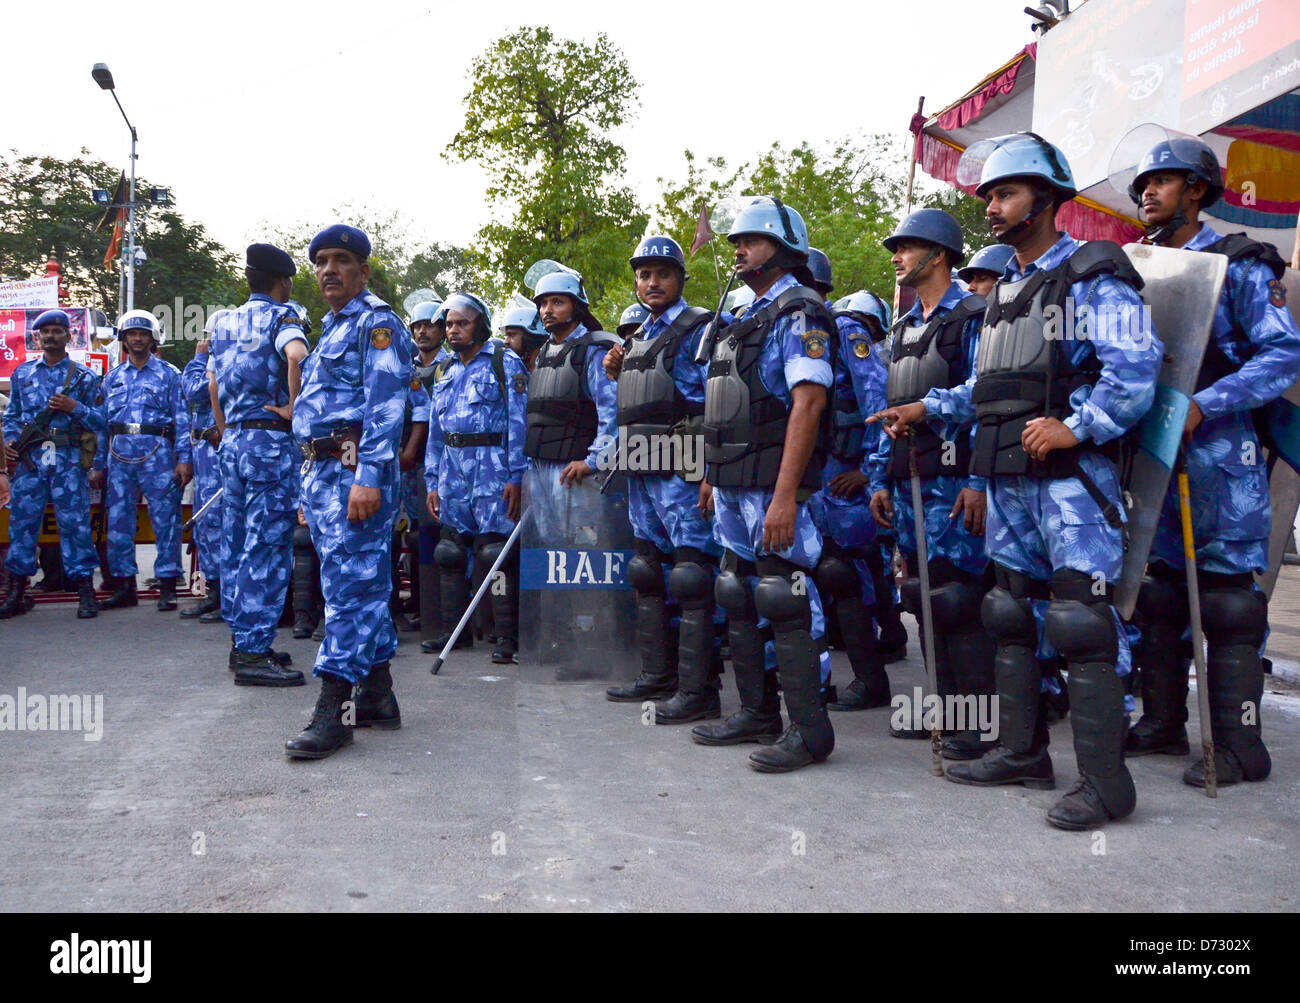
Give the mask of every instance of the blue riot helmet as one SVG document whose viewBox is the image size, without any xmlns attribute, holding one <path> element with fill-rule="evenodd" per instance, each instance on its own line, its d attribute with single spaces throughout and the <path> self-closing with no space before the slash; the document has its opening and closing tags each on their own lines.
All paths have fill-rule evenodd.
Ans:
<svg viewBox="0 0 1300 1003">
<path fill-rule="evenodd" d="M 547 333 L 543 327 L 536 306 L 515 306 L 507 311 L 504 316 L 503 329 L 518 328 L 523 332 L 523 351 L 528 352 L 541 346 L 547 338 Z"/>
<path fill-rule="evenodd" d="M 633 334 L 650 316 L 649 311 L 639 302 L 631 305 L 624 310 L 620 318 L 617 328 L 617 334 L 621 337 L 626 338 Z"/>
<path fill-rule="evenodd" d="M 1135 204 L 1141 204 L 1143 192 L 1148 176 L 1158 171 L 1177 171 L 1185 174 L 1189 184 L 1199 180 L 1206 183 L 1207 191 L 1201 202 L 1201 208 L 1209 207 L 1220 199 L 1224 191 L 1222 172 L 1217 156 L 1209 146 L 1200 140 L 1188 138 L 1176 138 L 1159 143 L 1144 156 L 1138 168 L 1138 172 L 1129 189 L 1129 195 Z"/>
<path fill-rule="evenodd" d="M 834 288 L 831 262 L 826 254 L 818 249 L 810 247 L 808 253 L 808 267 L 812 280 L 810 284 L 825 296 L 829 295 Z"/>
<path fill-rule="evenodd" d="M 539 279 L 535 288 L 533 299 L 536 304 L 544 295 L 563 294 L 571 296 L 584 308 L 589 305 L 582 277 L 578 273 L 566 270 L 549 272 Z"/>
<path fill-rule="evenodd" d="M 980 249 L 972 255 L 968 263 L 958 271 L 958 277 L 964 281 L 969 282 L 977 271 L 991 272 L 1000 278 L 1004 273 L 1011 259 L 1014 255 L 1014 249 L 1008 245 L 1002 244 L 993 244 Z"/>
<path fill-rule="evenodd" d="M 668 262 L 676 266 L 685 280 L 685 258 L 682 248 L 673 238 L 663 235 L 652 235 L 644 238 L 638 245 L 629 261 L 630 266 L 634 270 L 641 265 L 649 263 Z"/>
<path fill-rule="evenodd" d="M 988 190 L 999 181 L 1024 180 L 1036 183 L 1036 192 L 1030 208 L 1024 218 L 1008 227 L 996 238 L 1002 243 L 1013 244 L 1025 233 L 1036 218 L 1048 210 L 1074 198 L 1078 193 L 1067 159 L 1058 148 L 1035 133 L 1022 132 L 980 141 L 967 148 L 958 164 L 956 178 L 959 185 L 967 187 L 974 186 L 977 197 L 987 200 Z"/>
<path fill-rule="evenodd" d="M 756 298 L 752 289 L 747 285 L 742 285 L 730 294 L 724 309 L 733 315 L 734 319 L 738 320 L 742 318 Z"/>
<path fill-rule="evenodd" d="M 808 284 L 812 281 L 807 266 L 809 245 L 806 225 L 798 212 L 774 196 L 756 196 L 743 206 L 728 231 L 727 239 L 734 244 L 741 235 L 759 235 L 767 237 L 777 243 L 777 252 L 763 265 L 740 275 L 742 279 L 759 276 L 765 268 L 778 267 L 791 271 L 801 283 Z"/>
<path fill-rule="evenodd" d="M 886 249 L 893 253 L 902 239 L 915 239 L 937 245 L 952 252 L 951 260 L 958 264 L 964 259 L 962 231 L 955 218 L 944 210 L 932 208 L 922 208 L 914 211 L 900 221 L 891 235 L 882 241 Z"/>
<path fill-rule="evenodd" d="M 866 290 L 862 290 L 850 295 L 847 310 L 858 317 L 871 334 L 873 341 L 878 342 L 883 340 L 887 335 L 891 325 L 892 312 L 888 304 L 874 294 Z"/>
<path fill-rule="evenodd" d="M 445 314 L 453 310 L 473 313 L 475 317 L 473 336 L 474 341 L 479 344 L 485 343 L 491 336 L 492 312 L 483 300 L 474 294 L 460 292 L 450 295 L 442 305 L 441 312 L 445 321 Z"/>
<path fill-rule="evenodd" d="M 409 321 L 410 326 L 423 321 L 434 322 L 443 301 L 434 299 L 420 302 L 412 309 Z"/>
<path fill-rule="evenodd" d="M 134 309 L 123 314 L 118 320 L 116 326 L 119 339 L 124 339 L 126 333 L 132 330 L 145 330 L 149 332 L 157 344 L 162 344 L 160 324 L 154 314 L 148 311 L 140 309 Z"/>
</svg>

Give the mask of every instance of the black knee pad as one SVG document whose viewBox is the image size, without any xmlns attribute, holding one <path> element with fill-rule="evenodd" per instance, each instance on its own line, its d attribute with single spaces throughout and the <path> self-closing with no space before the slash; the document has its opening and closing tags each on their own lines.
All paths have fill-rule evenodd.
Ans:
<svg viewBox="0 0 1300 1003">
<path fill-rule="evenodd" d="M 476 555 L 478 562 L 482 563 L 484 571 L 495 563 L 501 552 L 507 538 L 501 534 L 481 534 L 475 541 Z"/>
<path fill-rule="evenodd" d="M 746 580 L 730 569 L 724 569 L 715 580 L 714 590 L 716 601 L 733 619 L 756 623 L 757 617 L 753 595 Z"/>
<path fill-rule="evenodd" d="M 919 578 L 911 577 L 904 579 L 899 588 L 900 602 L 903 609 L 919 619 L 922 614 L 922 602 Z"/>
<path fill-rule="evenodd" d="M 936 630 L 941 633 L 963 635 L 972 633 L 981 627 L 981 602 L 983 594 L 979 587 L 967 581 L 958 580 L 949 582 L 931 589 L 931 602 Z"/>
<path fill-rule="evenodd" d="M 1061 569 L 1052 575 L 1052 599 L 1045 618 L 1045 632 L 1049 640 L 1069 662 L 1103 662 L 1114 665 L 1118 652 L 1118 641 L 1108 587 L 1103 595 L 1093 594 L 1094 579 L 1082 572 L 1072 569 Z"/>
<path fill-rule="evenodd" d="M 796 593 L 797 582 L 791 578 L 771 574 L 763 576 L 754 592 L 755 606 L 759 614 L 770 621 L 775 632 L 782 633 L 798 630 L 812 630 L 811 605 L 805 588 Z"/>
<path fill-rule="evenodd" d="M 628 564 L 626 575 L 627 581 L 640 595 L 665 596 L 665 589 L 662 564 L 651 555 L 637 553 Z"/>
<path fill-rule="evenodd" d="M 434 555 L 435 561 L 438 566 L 449 571 L 457 571 L 464 572 L 468 565 L 468 552 L 458 533 L 444 526 L 442 536 L 435 548 Z"/>
<path fill-rule="evenodd" d="M 689 561 L 678 561 L 670 572 L 668 586 L 671 593 L 679 602 L 682 609 L 710 609 L 714 602 L 713 578 L 709 569 L 697 563 Z"/>
<path fill-rule="evenodd" d="M 835 599 L 846 599 L 861 595 L 861 586 L 857 571 L 850 560 L 837 554 L 825 552 L 815 571 L 816 584 L 820 590 Z"/>
<path fill-rule="evenodd" d="M 1037 627 L 1028 596 L 1018 596 L 1000 585 L 994 587 L 984 596 L 981 606 L 981 620 L 988 633 L 1001 644 L 1013 644 L 1027 647 L 1033 650 L 1037 648 Z"/>
<path fill-rule="evenodd" d="M 1261 592 L 1256 592 L 1247 586 L 1237 587 L 1213 588 L 1201 594 L 1201 608 L 1204 632 L 1209 643 L 1216 646 L 1230 646 L 1243 645 L 1257 648 L 1263 642 L 1267 626 L 1267 601 Z"/>
<path fill-rule="evenodd" d="M 1186 626 L 1189 618 L 1187 588 L 1185 582 L 1181 585 L 1163 576 L 1156 577 L 1148 575 L 1143 578 L 1136 603 L 1136 610 L 1143 624 L 1154 625 Z"/>
</svg>

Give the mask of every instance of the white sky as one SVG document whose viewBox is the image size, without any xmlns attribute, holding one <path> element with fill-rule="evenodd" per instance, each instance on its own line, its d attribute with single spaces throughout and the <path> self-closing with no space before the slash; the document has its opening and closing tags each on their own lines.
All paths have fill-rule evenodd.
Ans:
<svg viewBox="0 0 1300 1003">
<path fill-rule="evenodd" d="M 139 171 L 172 189 L 179 210 L 235 250 L 261 237 L 262 223 L 330 222 L 330 207 L 344 202 L 403 213 L 417 238 L 467 243 L 486 216 L 482 175 L 474 166 L 442 160 L 440 152 L 459 126 L 471 59 L 492 40 L 523 24 L 547 23 L 558 36 L 589 39 L 602 30 L 624 51 L 640 86 L 641 108 L 620 137 L 628 152 L 628 181 L 648 207 L 656 201 L 656 176 L 684 177 L 683 149 L 741 162 L 777 141 L 822 143 L 852 132 L 903 134 L 921 93 L 930 112 L 942 108 L 1032 40 L 1023 0 L 915 0 L 905 3 L 785 4 L 760 0 L 642 3 L 611 0 L 541 4 L 487 0 L 458 4 L 373 0 L 367 3 L 228 2 L 202 6 L 139 0 L 131 3 L 11 3 L 5 13 L 7 86 L 0 143 L 23 152 L 75 157 L 83 146 L 109 163 L 128 165 L 129 135 L 110 96 L 90 79 L 91 64 L 105 61 L 114 74 L 118 95 L 139 133 Z M 816 11 L 822 23 L 809 30 L 793 16 Z M 709 90 L 726 102 L 705 104 Z"/>
</svg>

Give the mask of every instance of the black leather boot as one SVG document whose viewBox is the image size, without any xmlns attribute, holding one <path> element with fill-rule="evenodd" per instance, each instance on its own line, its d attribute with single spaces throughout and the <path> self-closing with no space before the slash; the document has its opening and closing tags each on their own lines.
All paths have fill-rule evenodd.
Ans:
<svg viewBox="0 0 1300 1003">
<path fill-rule="evenodd" d="M 242 686 L 282 687 L 306 685 L 302 672 L 287 667 L 277 660 L 273 652 L 252 653 L 236 650 L 234 654 L 235 685 Z"/>
<path fill-rule="evenodd" d="M 1111 663 L 1070 662 L 1068 672 L 1071 715 L 1079 777 L 1067 794 L 1048 811 L 1048 822 L 1058 828 L 1075 831 L 1095 828 L 1113 819 L 1125 818 L 1136 807 L 1136 791 L 1130 774 L 1124 762 L 1124 747 L 1127 728 L 1124 712 L 1123 685 Z"/>
<path fill-rule="evenodd" d="M 670 664 L 669 647 L 672 640 L 665 595 L 637 592 L 636 597 L 635 622 L 637 648 L 640 656 L 641 672 L 630 684 L 610 687 L 605 691 L 607 699 L 614 702 L 642 702 L 646 700 L 667 700 L 677 691 L 678 679 L 675 665 Z"/>
<path fill-rule="evenodd" d="M 275 651 L 273 650 L 267 653 L 268 657 L 272 658 L 281 666 L 286 667 L 291 665 L 293 660 L 291 654 L 285 651 Z M 233 636 L 231 642 L 231 647 L 228 662 L 228 667 L 231 671 L 235 671 L 237 667 L 237 652 Z"/>
<path fill-rule="evenodd" d="M 697 725 L 691 732 L 692 740 L 698 744 L 716 746 L 746 743 L 770 744 L 781 738 L 783 727 L 776 673 L 764 671 L 764 643 L 756 621 L 739 620 L 734 615 L 729 619 L 728 634 L 732 668 L 741 705 L 739 710 L 718 723 Z"/>
<path fill-rule="evenodd" d="M 855 678 L 827 708 L 838 711 L 855 711 L 889 706 L 891 699 L 890 682 L 878 649 L 869 609 L 861 604 L 859 595 L 857 602 L 842 600 L 836 602 L 836 614 L 845 648 Z"/>
<path fill-rule="evenodd" d="M 327 757 L 353 741 L 353 729 L 342 721 L 352 690 L 352 684 L 347 680 L 327 672 L 321 676 L 321 689 L 311 720 L 305 730 L 295 738 L 288 740 L 285 745 L 286 754 L 291 758 L 306 759 L 318 759 Z"/>
<path fill-rule="evenodd" d="M 177 609 L 176 588 L 176 578 L 159 578 L 159 597 L 156 604 L 157 610 L 162 612 L 173 611 Z"/>
<path fill-rule="evenodd" d="M 1142 717 L 1128 732 L 1125 745 L 1126 755 L 1131 757 L 1155 754 L 1186 755 L 1190 752 L 1187 732 L 1189 683 L 1188 666 L 1182 635 L 1189 618 L 1186 586 L 1164 578 L 1147 576 L 1143 581 L 1136 606 L 1141 618 L 1142 639 L 1133 652 L 1135 666 L 1141 670 Z"/>
<path fill-rule="evenodd" d="M 75 581 L 75 587 L 79 598 L 77 613 L 77 619 L 88 619 L 97 617 L 99 606 L 97 601 L 93 584 L 93 578 L 90 574 Z"/>
<path fill-rule="evenodd" d="M 134 607 L 138 605 L 137 589 L 135 576 L 125 576 L 116 579 L 117 584 L 115 590 L 109 598 L 100 604 L 100 609 L 112 609 Z"/>
<path fill-rule="evenodd" d="M 401 727 L 400 709 L 393 693 L 390 663 L 386 661 L 371 667 L 368 676 L 358 684 L 355 697 L 355 727 L 374 727 L 381 730 L 395 730 Z"/>
<path fill-rule="evenodd" d="M 714 634 L 711 608 L 683 608 L 679 634 L 678 661 L 678 688 L 673 697 L 655 704 L 655 720 L 657 724 L 676 724 L 720 718 L 721 714 L 718 681 L 720 662 L 714 658 Z"/>
<path fill-rule="evenodd" d="M 496 634 L 496 641 L 491 657 L 493 664 L 513 664 L 518 662 L 518 564 L 509 557 L 500 570 L 501 577 L 493 583 L 489 591 Z M 494 563 L 499 555 L 502 544 L 484 546 L 481 553 L 486 560 L 489 556 Z"/>
<path fill-rule="evenodd" d="M 0 619 L 6 619 L 25 614 L 28 609 L 26 601 L 26 593 L 28 581 L 27 576 L 10 575 L 9 589 L 4 600 L 0 604 Z"/>
<path fill-rule="evenodd" d="M 976 620 L 976 630 L 961 633 L 949 631 L 944 638 L 956 692 L 959 696 L 966 720 L 948 722 L 954 731 L 942 739 L 942 755 L 944 759 L 958 761 L 977 759 L 996 745 L 996 739 L 979 732 L 981 704 L 987 706 L 996 690 L 993 667 L 996 647 L 991 637 Z"/>
<path fill-rule="evenodd" d="M 220 583 L 218 579 L 212 579 L 205 582 L 206 595 L 196 603 L 180 611 L 179 616 L 185 619 L 198 619 L 202 622 L 211 622 L 211 620 L 202 620 L 201 618 L 206 614 L 216 613 L 220 620 Z"/>
</svg>

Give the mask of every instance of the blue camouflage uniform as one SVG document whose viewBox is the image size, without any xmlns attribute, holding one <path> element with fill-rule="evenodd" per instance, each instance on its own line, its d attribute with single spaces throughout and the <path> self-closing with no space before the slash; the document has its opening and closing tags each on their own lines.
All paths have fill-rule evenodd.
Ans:
<svg viewBox="0 0 1300 1003">
<path fill-rule="evenodd" d="M 521 359 L 503 343 L 489 340 L 466 365 L 454 354 L 445 363 L 441 378 L 434 383 L 424 466 L 425 488 L 439 493 L 441 523 L 471 537 L 487 533 L 510 534 L 516 525 L 508 518 L 502 493 L 506 484 L 520 485 L 527 463 L 522 450 L 526 431 L 527 371 Z M 502 444 L 450 445 L 447 440 L 465 436 L 504 435 Z M 499 384 L 491 357 L 499 352 L 506 385 Z"/>
<path fill-rule="evenodd" d="M 966 477 L 921 477 L 922 499 L 925 515 L 927 553 L 930 561 L 945 559 L 961 570 L 977 576 L 983 573 L 988 562 L 984 539 L 966 530 L 964 516 L 950 516 L 958 494 L 964 488 L 986 491 L 985 478 L 971 475 Z M 910 481 L 890 481 L 886 472 L 894 441 L 881 433 L 875 452 L 868 461 L 872 493 L 884 489 L 892 490 L 894 509 L 894 529 L 900 549 L 911 571 L 916 568 L 917 554 L 915 522 Z M 896 325 L 894 337 L 902 337 L 905 330 L 922 326 L 937 316 L 951 311 L 958 303 L 972 295 L 954 282 L 948 287 L 931 317 L 924 317 L 920 298 Z M 976 316 L 967 321 L 962 332 L 962 358 L 965 380 L 973 375 L 982 318 Z M 952 443 L 973 437 L 973 420 L 944 419 L 930 421 L 944 442 Z"/>
<path fill-rule="evenodd" d="M 221 502 L 224 544 L 221 580 L 222 611 L 239 651 L 258 654 L 271 651 L 292 571 L 292 530 L 295 520 L 296 451 L 288 424 L 265 405 L 283 406 L 289 402 L 285 347 L 294 340 L 307 341 L 292 308 L 257 292 L 241 307 L 219 318 L 212 336 L 211 370 L 216 373 L 219 399 L 226 422 L 220 455 L 224 494 Z"/>
<path fill-rule="evenodd" d="M 107 468 L 107 553 L 110 573 L 119 578 L 137 574 L 136 554 L 137 500 L 144 495 L 156 540 L 155 576 L 162 580 L 181 577 L 181 488 L 173 474 L 177 463 L 192 463 L 189 418 L 181 390 L 181 374 L 174 366 L 151 354 L 143 367 L 136 367 L 128 359 L 107 374 L 103 382 L 109 436 L 102 440 L 95 469 Z M 169 434 L 130 432 L 126 426 L 135 425 L 170 426 Z"/>
<path fill-rule="evenodd" d="M 1268 266 L 1256 260 L 1232 260 L 1217 307 L 1210 336 L 1231 362 L 1241 367 L 1193 395 L 1204 416 L 1185 449 L 1198 569 L 1217 574 L 1267 571 L 1267 548 L 1271 522 L 1268 480 L 1250 411 L 1280 396 L 1300 376 L 1300 335 L 1288 307 L 1270 301 L 1275 276 Z M 1171 484 L 1162 511 L 1150 559 L 1181 569 L 1184 564 L 1181 523 L 1176 484 Z M 1190 251 L 1203 250 L 1221 237 L 1207 224 L 1182 249 Z M 1244 344 L 1233 335 L 1237 330 L 1245 333 Z"/>
<path fill-rule="evenodd" d="M 302 505 L 321 563 L 321 583 L 326 605 L 326 634 L 316 659 L 315 675 L 332 675 L 354 683 L 366 678 L 372 666 L 388 661 L 397 649 L 397 636 L 388 607 L 391 590 L 391 530 L 399 499 L 400 478 L 397 450 L 412 371 L 412 339 L 404 324 L 383 300 L 364 291 L 338 310 L 325 316 L 320 343 L 304 363 L 301 392 L 294 406 L 293 433 L 300 443 L 331 436 L 340 428 L 360 429 L 355 472 L 347 468 L 338 456 L 318 458 L 307 465 L 302 480 Z M 359 524 L 347 520 L 348 495 L 353 484 L 381 490 L 379 510 Z"/>
<path fill-rule="evenodd" d="M 91 537 L 89 492 L 86 472 L 80 465 L 80 446 L 74 441 L 67 445 L 43 447 L 40 443 L 27 450 L 12 474 L 9 520 L 10 547 L 4 565 L 11 574 L 29 577 L 36 573 L 37 539 L 47 503 L 54 505 L 65 574 L 72 579 L 90 578 L 98 561 Z M 41 357 L 20 364 L 12 373 L 9 402 L 3 416 L 3 440 L 11 444 L 38 415 L 53 395 L 61 392 L 77 401 L 72 414 L 52 412 L 47 428 L 51 432 L 77 436 L 82 429 L 96 432 L 103 443 L 105 427 L 105 408 L 99 378 L 85 366 L 67 358 L 51 367 Z M 74 375 L 66 391 L 62 390 L 72 366 Z"/>
<path fill-rule="evenodd" d="M 220 457 L 210 441 L 202 436 L 205 431 L 215 427 L 208 375 L 209 352 L 198 352 L 182 371 L 182 391 L 189 414 L 194 471 L 193 511 L 197 512 L 221 487 Z M 197 553 L 199 570 L 205 581 L 216 581 L 220 578 L 223 541 L 221 500 L 217 501 L 192 527 L 192 536 Z"/>
<path fill-rule="evenodd" d="M 783 316 L 776 322 L 760 354 L 758 364 L 764 386 L 789 409 L 793 400 L 790 387 L 806 381 L 829 389 L 833 384 L 833 370 L 827 358 L 809 356 L 790 316 Z M 761 548 L 767 510 L 773 498 L 773 489 L 753 488 L 736 489 L 716 487 L 713 494 L 715 509 L 713 528 L 715 541 L 748 563 L 769 554 Z M 816 568 L 822 551 L 822 537 L 813 521 L 808 502 L 797 505 L 793 546 L 774 554 L 808 573 L 805 580 L 812 613 L 812 635 L 814 639 L 824 638 L 825 624 L 821 600 L 810 573 Z M 779 278 L 746 312 L 747 317 L 753 316 L 787 290 L 799 284 L 793 275 L 787 273 Z M 820 660 L 822 682 L 830 679 L 831 665 L 829 655 L 823 651 Z M 759 576 L 749 578 L 750 588 L 758 584 Z M 769 668 L 776 667 L 769 651 Z M 765 617 L 759 621 L 761 627 L 766 625 Z"/>
<path fill-rule="evenodd" d="M 437 363 L 428 367 L 420 366 L 418 348 L 412 348 L 413 372 L 409 387 L 404 413 L 402 440 L 399 440 L 399 453 L 411 433 L 412 426 L 416 424 L 427 424 L 433 384 L 433 373 Z M 417 533 L 425 507 L 425 493 L 426 489 L 423 456 L 417 465 L 401 474 L 400 500 L 395 526 L 406 520 L 406 533 Z M 440 352 L 436 359 L 442 358 Z"/>
</svg>

